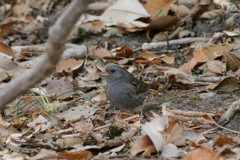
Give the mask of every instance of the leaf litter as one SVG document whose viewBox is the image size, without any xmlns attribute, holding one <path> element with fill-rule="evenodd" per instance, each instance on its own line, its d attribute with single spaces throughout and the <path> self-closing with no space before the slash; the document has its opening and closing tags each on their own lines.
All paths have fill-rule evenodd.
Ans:
<svg viewBox="0 0 240 160">
<path fill-rule="evenodd" d="M 239 53 L 239 2 L 217 2 L 199 0 L 195 3 L 187 5 L 176 1 L 161 1 L 151 0 L 146 2 L 118 0 L 120 1 L 100 1 L 96 3 L 106 3 L 107 9 L 99 10 L 89 9 L 89 14 L 81 17 L 69 37 L 69 42 L 79 42 L 75 44 L 67 44 L 61 62 L 56 66 L 56 70 L 35 88 L 24 93 L 12 102 L 1 117 L 0 126 L 1 139 L 0 152 L 1 159 L 101 159 L 143 157 L 153 158 L 198 159 L 239 159 L 239 114 L 227 124 L 223 123 L 232 118 L 236 111 L 239 111 Z M 0 14 L 3 21 L 0 25 L 0 49 L 1 55 L 0 72 L 1 88 L 10 81 L 36 65 L 40 56 L 46 52 L 45 44 L 48 34 L 41 29 L 47 30 L 56 19 L 56 15 L 60 15 L 68 3 L 51 1 L 32 1 L 10 3 L 4 0 L 4 7 L 0 7 Z M 120 112 L 122 118 L 118 119 L 114 116 L 118 112 L 108 101 L 104 91 L 106 81 L 100 74 L 108 64 L 118 64 L 138 78 L 140 78 L 151 86 L 143 111 L 143 117 L 133 114 Z M 163 38 L 155 38 L 154 43 L 145 43 L 160 32 L 164 32 Z M 147 50 L 143 50 L 145 44 L 149 46 Z M 114 31 L 110 34 L 106 37 L 107 32 Z M 162 46 L 159 50 L 158 46 Z"/>
</svg>

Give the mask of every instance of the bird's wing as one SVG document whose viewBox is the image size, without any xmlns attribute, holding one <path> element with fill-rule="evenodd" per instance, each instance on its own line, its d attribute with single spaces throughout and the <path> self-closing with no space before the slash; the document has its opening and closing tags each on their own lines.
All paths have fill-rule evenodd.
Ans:
<svg viewBox="0 0 240 160">
<path fill-rule="evenodd" d="M 148 84 L 144 83 L 143 81 L 139 80 L 134 77 L 133 77 L 130 83 L 132 85 L 136 88 L 135 90 L 137 94 L 147 91 L 149 88 Z"/>
</svg>

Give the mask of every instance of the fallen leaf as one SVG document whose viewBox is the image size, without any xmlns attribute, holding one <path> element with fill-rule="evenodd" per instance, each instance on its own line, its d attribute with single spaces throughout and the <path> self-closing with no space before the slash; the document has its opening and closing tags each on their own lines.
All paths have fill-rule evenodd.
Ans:
<svg viewBox="0 0 240 160">
<path fill-rule="evenodd" d="M 93 158 L 93 154 L 89 151 L 87 150 L 82 150 L 84 151 L 74 152 L 74 153 L 66 151 L 61 151 L 63 152 L 58 153 L 58 159 L 67 159 L 72 160 L 76 159 L 83 160 L 87 160 Z"/>
<path fill-rule="evenodd" d="M 12 48 L 8 46 L 3 43 L 0 42 L 0 52 L 1 52 L 9 56 L 14 57 L 14 53 L 12 49 L 10 49 Z"/>
<path fill-rule="evenodd" d="M 98 58 L 111 57 L 112 57 L 112 54 L 110 53 L 111 52 L 103 48 L 98 48 L 93 51 L 93 52 Z"/>
<path fill-rule="evenodd" d="M 224 74 L 226 71 L 226 64 L 221 62 L 222 61 L 216 60 L 208 60 L 206 64 L 207 66 L 207 70 L 214 73 L 220 74 Z"/>
<path fill-rule="evenodd" d="M 213 45 L 205 44 L 201 44 L 199 43 L 195 48 L 195 49 L 193 53 L 193 58 L 188 62 L 179 67 L 179 69 L 183 70 L 187 70 L 190 71 L 196 66 L 202 63 L 207 61 L 208 60 L 214 60 L 214 59 L 223 55 L 226 49 L 227 50 L 229 51 L 233 48 L 231 47 L 226 45 L 222 45 L 221 47 Z"/>
<path fill-rule="evenodd" d="M 164 130 L 168 127 L 168 117 L 166 116 L 162 116 L 164 117 L 155 118 L 150 122 L 146 122 L 146 123 L 142 125 L 142 130 L 149 136 L 153 143 L 157 151 L 161 151 L 164 146 L 167 142 L 166 143 L 166 139 L 164 139 L 164 135 L 162 134 Z"/>
<path fill-rule="evenodd" d="M 27 124 L 27 125 L 29 128 L 33 128 L 35 131 L 35 133 L 44 131 L 49 130 L 52 126 L 51 122 L 47 119 L 41 115 L 39 115 L 39 117 L 33 121 Z"/>
<path fill-rule="evenodd" d="M 15 62 L 8 58 L 4 56 L 0 55 L 0 68 L 4 69 L 5 70 L 11 70 L 19 68 L 19 65 Z"/>
<path fill-rule="evenodd" d="M 89 118 L 90 116 L 94 115 L 97 109 L 92 107 L 88 107 L 90 106 L 86 104 L 82 105 L 77 106 L 79 107 L 73 107 L 68 110 L 63 112 L 56 116 L 61 120 L 65 120 L 67 124 L 71 122 L 75 122 L 76 121 L 84 118 L 85 119 Z"/>
<path fill-rule="evenodd" d="M 54 80 L 50 81 L 46 87 L 46 91 L 47 95 L 53 95 L 57 97 L 59 99 L 64 99 L 68 98 L 74 94 L 74 87 L 72 83 L 68 78 L 64 77 L 63 77 L 58 80 Z"/>
<path fill-rule="evenodd" d="M 200 16 L 200 18 L 211 19 L 213 19 L 217 16 L 225 13 L 225 9 L 221 8 L 222 9 L 216 9 L 205 12 Z"/>
<path fill-rule="evenodd" d="M 219 154 L 207 148 L 201 147 L 200 147 L 196 149 L 187 153 L 186 156 L 181 160 L 204 160 L 202 159 L 207 160 L 227 160 L 224 158 Z"/>
<path fill-rule="evenodd" d="M 145 8 L 152 17 L 156 17 L 159 13 L 160 9 L 162 11 L 164 16 L 167 15 L 168 15 L 169 10 L 171 5 L 177 2 L 177 0 L 160 0 L 162 1 L 156 0 L 149 0 L 151 1 L 147 1 L 146 5 L 145 3 L 144 6 Z"/>
<path fill-rule="evenodd" d="M 139 1 L 135 0 L 130 0 L 132 1 L 126 0 L 119 0 L 119 1 L 107 9 L 106 8 L 105 12 L 101 15 L 100 20 L 104 22 L 104 24 L 108 26 L 112 25 L 116 25 L 120 27 L 132 29 L 130 28 L 143 28 L 147 26 L 148 26 L 148 24 L 138 21 L 136 21 L 137 19 L 142 18 L 147 18 L 150 16 L 149 15 L 142 5 L 141 5 Z"/>
<path fill-rule="evenodd" d="M 143 152 L 144 157 L 151 157 L 151 153 L 153 153 L 157 152 L 157 151 L 153 143 L 149 137 L 150 136 L 145 135 L 140 137 L 133 143 L 133 146 L 132 146 L 130 151 L 131 155 L 136 156 L 138 153 Z"/>
<path fill-rule="evenodd" d="M 161 155 L 162 157 L 167 158 L 175 158 L 180 157 L 181 153 L 182 152 L 184 152 L 178 148 L 174 145 L 170 143 L 166 145 L 165 145 L 162 150 Z"/>
<path fill-rule="evenodd" d="M 119 57 L 124 57 L 128 58 L 132 56 L 133 56 L 134 53 L 132 49 L 130 49 L 127 45 L 125 46 L 124 46 L 120 48 L 115 49 L 111 51 L 112 53 L 112 55 Z"/>
<path fill-rule="evenodd" d="M 208 90 L 212 92 L 216 93 L 220 91 L 227 92 L 231 92 L 237 89 L 238 87 L 238 82 L 239 82 L 237 78 L 235 77 L 227 77 L 217 84 L 213 84 L 206 87 L 207 89 Z"/>
<path fill-rule="evenodd" d="M 14 5 L 13 8 L 13 15 L 17 17 L 17 16 L 21 16 L 29 14 L 30 10 L 31 11 L 33 10 L 25 4 L 23 3 L 18 3 Z"/>
<path fill-rule="evenodd" d="M 170 8 L 174 13 L 175 11 L 175 15 L 176 14 L 178 18 L 186 16 L 190 13 L 190 9 L 184 5 L 180 4 L 172 4 L 171 6 L 170 4 Z"/>
</svg>

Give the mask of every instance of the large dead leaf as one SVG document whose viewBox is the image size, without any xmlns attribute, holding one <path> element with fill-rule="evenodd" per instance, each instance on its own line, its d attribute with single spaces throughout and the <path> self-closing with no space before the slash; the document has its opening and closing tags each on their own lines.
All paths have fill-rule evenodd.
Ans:
<svg viewBox="0 0 240 160">
<path fill-rule="evenodd" d="M 33 10 L 25 4 L 23 3 L 18 3 L 14 5 L 13 8 L 13 15 L 16 16 L 21 16 L 26 15 L 31 11 Z"/>
<path fill-rule="evenodd" d="M 73 75 L 75 71 L 77 72 L 81 72 L 79 71 L 83 68 L 84 60 L 67 59 L 66 59 L 64 60 L 62 60 L 57 64 L 56 69 L 57 72 L 63 71 L 63 70 L 67 72 L 71 72 L 69 73 L 73 72 Z"/>
<path fill-rule="evenodd" d="M 150 156 L 152 152 L 161 151 L 166 145 L 171 143 L 174 145 L 183 145 L 185 142 L 185 135 L 183 129 L 176 120 L 172 120 L 168 121 L 168 116 L 159 117 L 158 115 L 155 115 L 155 117 L 151 122 L 147 122 L 141 126 L 144 133 L 146 133 L 151 140 L 153 142 L 151 143 L 145 138 L 145 141 L 141 140 L 137 140 L 133 146 L 134 146 L 131 150 L 131 154 L 135 155 L 141 151 L 145 151 L 144 155 Z M 171 156 L 165 152 L 168 157 L 178 157 L 180 152 L 178 152 L 177 156 L 175 155 L 177 154 L 172 154 Z M 153 143 L 154 146 L 156 150 L 155 151 L 152 147 L 152 143 Z"/>
<path fill-rule="evenodd" d="M 82 80 L 87 81 L 92 80 L 96 80 L 100 78 L 100 72 L 97 66 L 98 59 L 97 61 L 96 59 L 93 63 L 93 65 L 92 65 L 86 69 L 88 72 L 82 79 Z"/>
<path fill-rule="evenodd" d="M 175 3 L 176 3 L 177 0 L 160 0 L 162 1 L 156 0 L 151 0 L 147 2 L 144 6 L 148 12 L 152 17 L 156 17 L 159 14 L 160 10 L 163 12 L 163 15 L 167 15 L 169 11 L 171 5 Z"/>
<path fill-rule="evenodd" d="M 145 135 L 140 137 L 134 142 L 133 146 L 132 146 L 130 151 L 131 155 L 136 156 L 138 153 L 143 152 L 144 152 L 143 155 L 145 157 L 151 157 L 151 153 L 153 153 L 157 152 L 157 151 L 153 143 L 149 137 L 150 136 Z"/>
<path fill-rule="evenodd" d="M 58 138 L 56 142 L 53 143 L 61 148 L 66 148 L 73 147 L 75 145 L 83 145 L 83 143 L 87 140 L 83 138 L 79 136 L 80 137 L 69 136 L 65 138 Z"/>
<path fill-rule="evenodd" d="M 15 134 L 20 132 L 15 128 L 11 126 L 12 127 L 8 127 L 4 125 L 0 124 L 0 132 L 1 136 L 5 137 L 6 135 L 6 137 L 12 135 L 10 134 Z"/>
<path fill-rule="evenodd" d="M 74 87 L 73 85 L 68 78 L 64 77 L 60 78 L 62 79 L 56 80 L 52 80 L 46 87 L 46 92 L 48 95 L 52 95 L 57 96 L 58 99 L 65 99 L 71 96 L 72 94 L 73 96 L 74 91 Z"/>
<path fill-rule="evenodd" d="M 236 55 L 231 53 L 226 53 L 225 52 L 224 57 L 227 62 L 227 68 L 232 70 L 235 71 L 239 69 L 240 67 L 240 60 L 239 56 Z"/>
<path fill-rule="evenodd" d="M 119 0 L 119 1 L 107 9 L 102 15 L 100 19 L 102 21 L 108 26 L 112 25 L 116 25 L 120 27 L 131 29 L 132 28 L 143 28 L 147 26 L 148 26 L 148 24 L 138 21 L 136 21 L 137 19 L 142 18 L 147 18 L 150 16 L 149 15 L 142 5 L 136 0 L 130 0 L 132 1 L 126 0 Z"/>
<path fill-rule="evenodd" d="M 119 57 L 124 57 L 128 58 L 132 56 L 133 56 L 134 53 L 132 49 L 130 49 L 127 45 L 125 46 L 124 46 L 120 48 L 115 49 L 111 51 L 114 56 Z"/>
<path fill-rule="evenodd" d="M 183 17 L 189 14 L 190 13 L 190 9 L 184 5 L 180 4 L 172 4 L 170 7 L 171 10 L 174 11 L 178 18 L 181 17 Z"/>
<path fill-rule="evenodd" d="M 5 56 L 0 55 L 0 68 L 1 68 L 5 70 L 11 70 L 16 69 L 20 66 L 18 64 Z"/>
<path fill-rule="evenodd" d="M 188 152 L 188 154 L 181 160 L 214 160 L 212 159 L 217 160 L 226 160 L 226 159 L 222 157 L 222 156 L 215 152 L 207 148 L 201 147 L 200 147 L 195 150 Z"/>
<path fill-rule="evenodd" d="M 207 86 L 207 88 L 209 91 L 217 93 L 217 92 L 221 91 L 226 92 L 230 92 L 236 90 L 238 88 L 238 84 L 239 80 L 235 77 L 227 77 L 217 84 L 214 84 Z"/>
<path fill-rule="evenodd" d="M 153 29 L 154 30 L 163 30 L 167 29 L 166 30 L 174 25 L 178 22 L 178 18 L 175 16 L 165 15 L 167 16 L 163 16 L 157 17 L 151 21 L 148 27 L 146 28 L 149 30 Z"/>
<path fill-rule="evenodd" d="M 222 61 L 214 60 L 208 60 L 206 64 L 207 66 L 207 70 L 214 73 L 219 74 L 224 74 L 226 71 L 226 64 L 221 62 Z"/>
<path fill-rule="evenodd" d="M 93 51 L 93 52 L 98 58 L 111 57 L 112 57 L 112 54 L 110 53 L 111 52 L 103 48 L 98 48 Z"/>
<path fill-rule="evenodd" d="M 41 150 L 36 156 L 30 158 L 29 160 L 33 160 L 46 159 L 56 159 L 57 157 L 57 152 L 52 150 L 42 149 Z"/>
<path fill-rule="evenodd" d="M 15 21 L 11 21 L 6 23 L 0 24 L 0 38 L 8 35 L 12 26 L 13 25 L 17 22 Z"/>
<path fill-rule="evenodd" d="M 48 130 L 52 127 L 52 125 L 50 121 L 41 115 L 39 115 L 39 117 L 33 121 L 29 123 L 28 122 L 28 127 L 32 128 L 36 131 L 34 132 L 40 132 Z"/>
<path fill-rule="evenodd" d="M 63 112 L 56 116 L 61 120 L 65 120 L 66 122 L 67 123 L 74 122 L 83 118 L 84 119 L 86 119 L 93 115 L 95 114 L 93 113 L 95 113 L 97 109 L 92 107 L 89 107 L 89 106 L 85 104 L 86 105 L 81 105 L 77 107 L 70 108 L 69 110 Z"/>
<path fill-rule="evenodd" d="M 221 8 L 222 9 L 217 9 L 206 12 L 201 15 L 201 18 L 209 19 L 213 19 L 217 16 L 222 14 L 225 13 L 225 9 Z"/>
<path fill-rule="evenodd" d="M 8 46 L 3 43 L 0 43 L 0 52 L 1 52 L 9 56 L 13 57 L 14 55 L 14 53 L 12 49 L 10 49 L 12 48 Z"/>
<path fill-rule="evenodd" d="M 225 51 L 225 50 L 229 51 L 234 48 L 226 45 L 223 45 L 219 47 L 214 45 L 204 44 L 198 44 L 195 48 L 195 49 L 193 53 L 193 58 L 188 62 L 179 67 L 179 69 L 183 70 L 187 70 L 190 71 L 196 66 L 202 63 L 207 61 L 208 60 L 213 60 L 218 57 L 222 56 Z"/>
<path fill-rule="evenodd" d="M 173 81 L 178 83 L 189 84 L 193 84 L 195 79 L 190 73 L 183 71 L 179 69 L 172 68 L 168 70 L 163 73 L 168 77 L 170 81 Z"/>
<path fill-rule="evenodd" d="M 84 151 L 74 152 L 74 153 L 66 151 L 61 151 L 63 152 L 58 153 L 58 159 L 68 159 L 72 160 L 74 159 L 85 160 L 93 158 L 93 155 L 90 151 L 86 150 L 82 150 Z"/>
</svg>

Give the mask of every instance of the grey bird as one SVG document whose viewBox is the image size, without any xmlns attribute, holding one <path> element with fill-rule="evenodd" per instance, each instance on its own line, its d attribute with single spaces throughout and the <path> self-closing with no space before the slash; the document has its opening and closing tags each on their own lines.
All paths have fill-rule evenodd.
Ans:
<svg viewBox="0 0 240 160">
<path fill-rule="evenodd" d="M 142 105 L 148 93 L 149 85 L 138 79 L 137 79 L 131 74 L 126 70 L 116 65 L 110 65 L 105 68 L 106 73 L 101 75 L 107 76 L 106 77 L 107 81 L 106 88 L 106 94 L 112 105 L 116 107 L 121 110 L 128 111 L 130 111 Z"/>
</svg>

